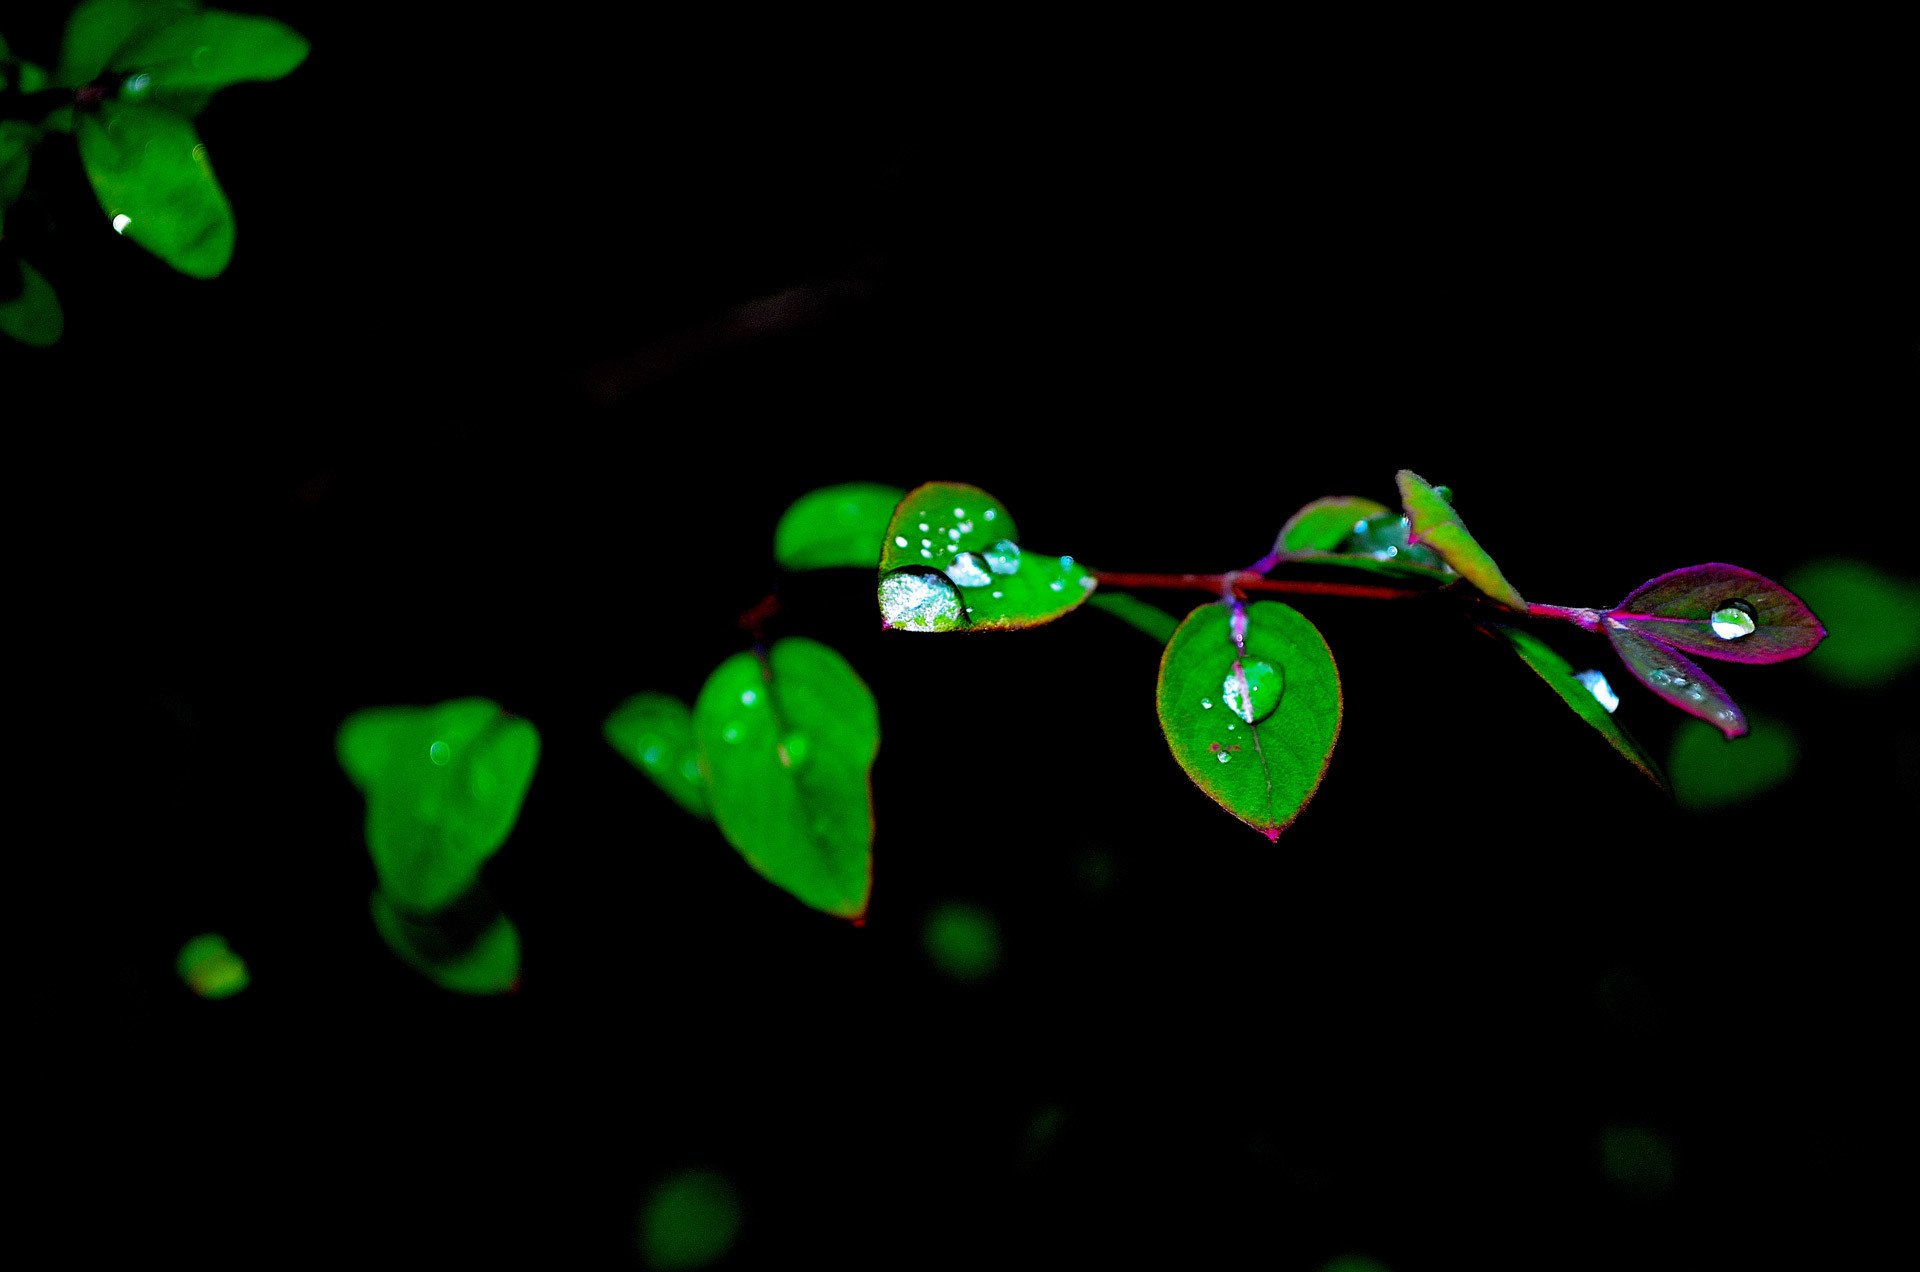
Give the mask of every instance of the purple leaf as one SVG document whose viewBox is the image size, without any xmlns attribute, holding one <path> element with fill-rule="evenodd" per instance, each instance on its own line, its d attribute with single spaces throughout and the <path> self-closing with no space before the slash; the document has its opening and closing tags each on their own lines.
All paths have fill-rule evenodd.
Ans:
<svg viewBox="0 0 1920 1272">
<path fill-rule="evenodd" d="M 1748 727 L 1746 716 L 1725 691 L 1681 652 L 1633 627 L 1608 617 L 1604 624 L 1606 635 L 1630 672 L 1643 684 L 1671 704 L 1715 726 L 1729 739 L 1746 734 Z"/>
<path fill-rule="evenodd" d="M 1827 631 L 1803 601 L 1781 585 L 1753 571 L 1723 563 L 1709 563 L 1670 571 L 1643 584 L 1606 615 L 1610 635 L 1615 625 L 1630 628 L 1660 644 L 1708 658 L 1747 663 L 1773 663 L 1805 655 L 1819 645 Z"/>
</svg>

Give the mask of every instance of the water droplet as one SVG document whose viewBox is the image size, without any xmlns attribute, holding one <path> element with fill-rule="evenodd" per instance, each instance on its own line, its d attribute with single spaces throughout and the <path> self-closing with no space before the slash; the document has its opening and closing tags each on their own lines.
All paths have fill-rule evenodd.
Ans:
<svg viewBox="0 0 1920 1272">
<path fill-rule="evenodd" d="M 930 528 L 929 523 L 925 522 L 920 522 L 918 525 L 919 530 L 923 532 L 928 532 Z"/>
<path fill-rule="evenodd" d="M 1582 683 L 1609 714 L 1613 713 L 1619 705 L 1618 697 L 1603 673 L 1597 670 L 1590 670 L 1576 672 L 1576 679 Z"/>
<path fill-rule="evenodd" d="M 810 745 L 806 735 L 796 732 L 788 735 L 779 743 L 777 748 L 780 761 L 786 768 L 798 768 L 806 763 L 810 750 Z"/>
<path fill-rule="evenodd" d="M 136 97 L 144 93 L 151 87 L 152 81 L 151 75 L 145 72 L 140 72 L 127 78 L 123 86 L 123 95 L 130 97 Z"/>
<path fill-rule="evenodd" d="M 1062 555 L 1059 559 L 1059 563 L 1062 569 L 1070 569 L 1074 563 L 1074 558 L 1069 555 Z"/>
<path fill-rule="evenodd" d="M 924 538 L 920 541 L 923 548 L 930 548 L 932 545 L 932 540 Z"/>
<path fill-rule="evenodd" d="M 950 541 L 957 543 L 963 534 L 959 528 L 949 528 L 947 534 Z"/>
<path fill-rule="evenodd" d="M 116 213 L 112 219 L 112 227 L 116 233 L 124 234 L 133 219 L 125 213 Z"/>
<path fill-rule="evenodd" d="M 1756 629 L 1757 625 L 1752 607 L 1744 601 L 1734 600 L 1713 611 L 1710 617 L 1711 628 L 1715 635 L 1725 640 L 1733 640 L 1752 634 Z"/>
<path fill-rule="evenodd" d="M 991 508 L 984 511 L 984 519 L 991 521 L 995 519 L 997 514 L 995 510 Z"/>
<path fill-rule="evenodd" d="M 991 594 L 994 599 L 1004 599 L 1004 591 L 997 590 L 991 593 Z"/>
<path fill-rule="evenodd" d="M 880 581 L 879 602 L 885 626 L 911 631 L 945 631 L 960 626 L 965 622 L 962 604 L 954 584 L 945 575 L 914 569 L 901 569 L 889 574 Z"/>
<path fill-rule="evenodd" d="M 963 587 L 979 587 L 989 585 L 993 577 L 981 557 L 971 552 L 960 552 L 948 565 L 946 571 L 951 581 Z"/>
<path fill-rule="evenodd" d="M 957 528 L 960 533 L 971 533 L 974 528 L 974 523 L 969 520 L 962 520 Z"/>
<path fill-rule="evenodd" d="M 1008 540 L 999 540 L 983 554 L 992 573 L 1003 575 L 1011 575 L 1018 570 L 1021 556 L 1019 546 Z"/>
<path fill-rule="evenodd" d="M 754 705 L 758 699 L 758 695 L 755 690 L 749 689 L 742 692 L 740 697 L 741 704 L 749 706 Z"/>
<path fill-rule="evenodd" d="M 1211 699 L 1207 698 L 1202 698 L 1200 701 L 1201 708 L 1211 710 L 1214 704 Z"/>
<path fill-rule="evenodd" d="M 1222 751 L 1217 753 L 1216 757 L 1218 761 L 1223 764 L 1229 762 L 1230 756 L 1227 752 Z"/>
<path fill-rule="evenodd" d="M 429 747 L 429 754 L 432 761 L 435 765 L 444 766 L 450 763 L 452 758 L 451 749 L 444 740 L 434 740 Z"/>
<path fill-rule="evenodd" d="M 1055 592 L 1059 592 L 1063 590 L 1064 585 L 1061 580 L 1056 579 L 1050 582 L 1049 586 L 1051 591 Z"/>
<path fill-rule="evenodd" d="M 964 519 L 966 515 L 963 508 L 954 508 L 954 516 L 958 519 Z"/>
<path fill-rule="evenodd" d="M 640 749 L 640 756 L 643 763 L 649 766 L 657 765 L 663 757 L 664 752 L 661 744 L 657 741 L 650 740 Z"/>
<path fill-rule="evenodd" d="M 1250 659 L 1240 663 L 1237 669 L 1229 671 L 1222 683 L 1223 700 L 1234 713 L 1247 723 L 1257 723 L 1269 717 L 1277 707 L 1284 689 L 1284 672 L 1264 660 Z"/>
<path fill-rule="evenodd" d="M 904 536 L 896 536 L 895 540 L 896 546 L 904 548 L 909 545 L 909 540 Z"/>
<path fill-rule="evenodd" d="M 730 724 L 724 728 L 722 734 L 723 740 L 729 743 L 737 743 L 741 740 L 742 734 L 738 725 Z"/>
</svg>

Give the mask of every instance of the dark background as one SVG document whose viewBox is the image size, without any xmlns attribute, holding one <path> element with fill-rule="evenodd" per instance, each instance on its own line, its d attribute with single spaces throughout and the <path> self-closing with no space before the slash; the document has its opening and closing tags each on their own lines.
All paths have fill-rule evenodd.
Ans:
<svg viewBox="0 0 1920 1272">
<path fill-rule="evenodd" d="M 1116 570 L 1222 571 L 1257 559 L 1291 510 L 1324 493 L 1392 499 L 1398 467 L 1452 487 L 1465 520 L 1529 600 L 1604 606 L 1665 569 L 1721 559 L 1774 576 L 1840 554 L 1908 574 L 1916 338 L 1905 103 L 1852 42 L 1741 31 L 1292 30 L 791 26 L 558 5 L 461 24 L 285 3 L 315 52 L 287 81 L 225 89 L 198 122 L 240 224 L 233 266 L 210 284 L 181 278 L 108 231 L 62 138 L 35 153 L 36 212 L 8 230 L 66 301 L 67 337 L 51 351 L 0 348 L 11 474 L 30 771 L 15 832 L 31 941 L 20 975 L 52 1011 L 21 1039 L 43 1077 L 25 1097 L 42 1179 L 26 1205 L 83 1250 L 170 1253 L 253 1267 L 298 1253 L 630 1265 L 639 1199 L 667 1170 L 710 1165 L 735 1181 L 747 1223 L 726 1267 L 1153 1260 L 1295 1269 L 1361 1250 L 1392 1266 L 1695 1267 L 1850 1263 L 1890 1231 L 1912 1173 L 1881 1152 L 1906 1140 L 1907 910 L 1895 886 L 1915 800 L 1912 683 L 1842 692 L 1795 663 L 1720 677 L 1747 710 L 1792 722 L 1804 747 L 1795 776 L 1753 804 L 1702 815 L 1664 801 L 1504 650 L 1421 609 L 1303 600 L 1343 669 L 1344 729 L 1322 791 L 1275 846 L 1213 806 L 1167 756 L 1151 709 L 1157 647 L 1101 613 L 988 639 L 883 634 L 859 571 L 779 577 L 771 530 L 794 497 L 835 481 L 969 481 L 1003 500 L 1030 546 Z M 642 688 L 686 697 L 744 640 L 737 616 L 778 587 L 782 630 L 833 643 L 881 703 L 873 911 L 857 931 L 770 888 L 600 740 L 606 712 Z M 521 991 L 486 1001 L 445 995 L 393 959 L 370 926 L 360 801 L 332 760 L 333 729 L 360 706 L 487 695 L 541 729 L 543 757 L 520 822 L 485 878 L 526 943 Z M 921 951 L 925 914 L 952 897 L 989 906 L 1005 939 L 993 980 L 953 983 Z M 253 987 L 227 1002 L 194 1000 L 171 971 L 181 941 L 219 930 L 251 964 Z M 1600 1132 L 1648 1126 L 1675 1149 L 1674 1186 L 1642 1197 L 1604 1177 Z M 60 10 L 8 15 L 15 51 L 52 63 Z M 1658 752 L 1678 719 L 1630 686 L 1620 718 Z"/>
</svg>

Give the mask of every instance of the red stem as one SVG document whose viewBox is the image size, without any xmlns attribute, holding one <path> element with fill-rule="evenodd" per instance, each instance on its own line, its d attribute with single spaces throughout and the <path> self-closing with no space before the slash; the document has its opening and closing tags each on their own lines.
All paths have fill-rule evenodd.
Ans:
<svg viewBox="0 0 1920 1272">
<path fill-rule="evenodd" d="M 1163 574 L 1095 571 L 1098 584 L 1120 588 L 1146 588 L 1200 590 L 1222 595 L 1229 586 L 1236 592 L 1255 591 L 1292 594 L 1340 596 L 1373 599 L 1399 599 L 1423 594 L 1427 589 L 1298 580 L 1275 580 L 1242 573 L 1218 574 Z"/>
</svg>

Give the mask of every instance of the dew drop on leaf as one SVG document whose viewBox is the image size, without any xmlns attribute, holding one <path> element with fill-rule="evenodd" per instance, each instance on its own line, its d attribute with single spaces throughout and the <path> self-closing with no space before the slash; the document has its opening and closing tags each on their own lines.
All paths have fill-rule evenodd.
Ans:
<svg viewBox="0 0 1920 1272">
<path fill-rule="evenodd" d="M 987 564 L 992 573 L 1002 575 L 1013 575 L 1019 568 L 1021 555 L 1019 547 L 1011 541 L 1003 539 L 995 543 L 984 555 Z"/>
<path fill-rule="evenodd" d="M 910 631 L 947 631 L 962 625 L 965 619 L 958 591 L 947 577 L 938 573 L 901 569 L 886 575 L 879 585 L 879 602 L 885 626 Z"/>
<path fill-rule="evenodd" d="M 1744 601 L 1736 600 L 1714 610 L 1710 617 L 1711 628 L 1715 635 L 1726 640 L 1733 640 L 1752 634 L 1757 626 L 1753 608 Z"/>
<path fill-rule="evenodd" d="M 1603 672 L 1592 669 L 1575 673 L 1575 678 L 1583 684 L 1604 709 L 1610 714 L 1616 711 L 1619 704 L 1619 699 Z"/>
<path fill-rule="evenodd" d="M 1284 672 L 1263 660 L 1247 660 L 1238 664 L 1223 678 L 1222 689 L 1223 701 L 1235 714 L 1248 723 L 1258 723 L 1270 716 L 1277 707 L 1284 688 Z M 1203 706 L 1210 705 L 1203 699 Z"/>
<path fill-rule="evenodd" d="M 960 552 L 947 564 L 946 573 L 953 582 L 964 587 L 981 587 L 992 583 L 993 576 L 980 556 L 971 552 Z"/>
</svg>

